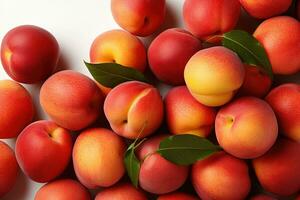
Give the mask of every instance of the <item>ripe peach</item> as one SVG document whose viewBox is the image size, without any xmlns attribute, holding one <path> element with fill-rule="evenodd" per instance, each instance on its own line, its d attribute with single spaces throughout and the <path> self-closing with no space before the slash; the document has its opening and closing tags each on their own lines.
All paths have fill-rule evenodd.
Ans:
<svg viewBox="0 0 300 200">
<path fill-rule="evenodd" d="M 224 47 L 213 47 L 201 50 L 194 55 L 188 62 L 185 68 L 184 72 L 184 76 L 186 84 L 189 90 L 194 97 L 201 103 L 208 106 L 220 106 L 228 102 L 233 96 L 236 90 L 240 88 L 244 80 L 245 72 L 244 67 L 240 59 L 235 53 L 228 49 Z"/>
<path fill-rule="evenodd" d="M 264 19 L 269 18 L 274 16 L 279 15 L 287 11 L 292 2 L 292 0 L 263 0 L 259 1 L 245 0 L 240 0 L 240 3 L 247 13 L 253 17 L 260 19 Z"/>
<path fill-rule="evenodd" d="M 243 96 L 253 96 L 258 97 L 260 98 L 266 96 L 271 87 L 272 83 L 271 79 L 268 75 L 258 68 L 250 65 L 244 64 L 246 71 L 246 73 L 244 82 L 239 91 L 239 94 Z"/>
<path fill-rule="evenodd" d="M 13 150 L 6 144 L 4 142 L 0 141 L 0 153 L 1 151 L 0 158 L 0 198 L 2 197 L 10 191 L 14 185 L 16 181 L 19 169 L 18 166 Z"/>
<path fill-rule="evenodd" d="M 157 0 L 153 1 L 145 0 L 134 0 L 136 1 L 128 0 L 111 0 L 111 8 L 112 14 L 115 20 L 122 28 L 135 35 L 142 36 L 147 36 L 151 34 L 157 30 L 164 21 L 165 17 L 166 9 L 166 4 L 165 0 Z"/>
<path fill-rule="evenodd" d="M 101 128 L 92 128 L 84 131 L 80 134 L 76 140 L 73 150 L 73 163 L 75 172 L 78 178 L 82 184 L 91 189 L 99 187 L 106 187 L 110 186 L 114 184 L 124 175 L 125 169 L 123 162 L 123 156 L 125 152 L 125 144 L 121 138 L 113 132 L 107 129 Z"/>
<path fill-rule="evenodd" d="M 72 147 L 72 139 L 70 133 L 65 129 L 60 127 L 53 122 L 44 120 L 35 122 L 27 126 L 21 133 L 18 137 L 16 143 L 16 157 L 19 164 L 21 168 L 26 175 L 33 180 L 37 182 L 47 182 L 55 178 L 62 173 L 67 166 L 69 162 L 71 157 Z"/>
<path fill-rule="evenodd" d="M 138 200 L 147 200 L 147 198 L 143 191 L 140 190 L 136 188 L 132 185 L 128 183 L 122 183 L 124 184 L 119 184 L 103 190 L 99 192 L 95 198 L 95 200 Z"/>
<path fill-rule="evenodd" d="M 278 140 L 276 144 L 272 148 L 272 149 L 262 156 L 253 160 L 252 163 L 257 177 L 260 183 L 264 189 L 271 192 L 279 195 L 286 196 L 291 195 L 299 191 L 300 187 L 300 159 L 299 155 L 300 151 L 300 144 L 291 140 L 282 138 Z"/>
<path fill-rule="evenodd" d="M 300 104 L 299 106 L 300 98 L 300 85 L 293 83 L 288 83 L 279 86 L 271 90 L 271 92 L 267 95 L 266 100 L 270 105 L 273 109 L 277 117 L 280 129 L 282 129 L 281 133 L 290 138 L 300 143 Z"/>
<path fill-rule="evenodd" d="M 11 138 L 15 137 L 32 121 L 34 114 L 34 107 L 31 96 L 28 92 L 23 86 L 16 82 L 9 80 L 0 80 L 0 103 L 1 107 L 0 112 L 0 138 Z"/>
<path fill-rule="evenodd" d="M 167 194 L 159 196 L 157 199 L 158 200 L 198 200 L 198 198 L 192 195 L 180 192 L 175 192 L 173 193 Z"/>
<path fill-rule="evenodd" d="M 197 162 L 193 165 L 192 172 L 192 182 L 195 189 L 201 199 L 206 200 L 212 199 L 225 200 L 234 200 L 232 199 L 241 200 L 246 199 L 247 194 L 249 193 L 251 184 L 250 179 L 248 172 L 248 167 L 245 161 L 236 158 L 224 152 L 218 152 L 204 159 Z"/>
<path fill-rule="evenodd" d="M 19 82 L 26 83 L 35 83 L 41 81 L 45 79 L 53 72 L 56 67 L 59 57 L 59 46 L 56 40 L 52 34 L 45 30 L 39 27 L 31 25 L 22 25 L 24 26 L 19 26 L 9 31 L 4 37 L 2 41 L 1 48 L 1 58 L 2 64 L 5 70 L 11 78 Z"/>
<path fill-rule="evenodd" d="M 138 158 L 142 161 L 139 176 L 139 183 L 142 189 L 148 192 L 156 194 L 163 194 L 175 191 L 176 190 L 183 185 L 188 175 L 188 167 L 184 166 L 180 166 L 173 163 L 163 158 L 162 156 L 155 152 L 158 148 L 160 141 L 164 139 L 168 135 L 158 135 L 148 140 L 141 144 L 137 151 Z"/>
<path fill-rule="evenodd" d="M 278 127 L 276 117 L 270 106 L 263 100 L 253 97 L 242 97 L 221 108 L 217 114 L 215 126 L 216 136 L 219 143 L 224 150 L 233 155 L 239 158 L 254 158 L 262 155 L 268 151 L 275 142 L 278 134 Z"/>
<path fill-rule="evenodd" d="M 79 130 L 85 128 L 96 120 L 100 112 L 104 99 L 103 95 L 98 87 L 93 80 L 86 76 L 77 72 L 69 70 L 64 70 L 53 75 L 44 83 L 41 89 L 40 94 L 40 99 L 41 105 L 47 114 L 59 125 L 65 128 L 72 130 Z"/>
<path fill-rule="evenodd" d="M 148 58 L 151 70 L 158 79 L 169 84 L 173 85 L 177 85 L 184 84 L 184 77 L 183 75 L 185 66 L 188 61 L 196 52 L 200 50 L 202 46 L 200 41 L 190 33 L 182 29 L 177 28 L 173 28 L 165 31 L 158 35 L 152 42 L 149 48 L 148 53 Z"/>
<path fill-rule="evenodd" d="M 89 193 L 87 189 L 83 187 L 80 183 L 74 180 L 70 179 L 63 179 L 59 180 L 56 180 L 52 182 L 50 182 L 46 184 L 39 189 L 35 195 L 35 196 L 34 200 L 55 200 L 53 199 L 60 200 L 91 200 L 90 194 Z"/>
<path fill-rule="evenodd" d="M 214 124 L 216 113 L 214 109 L 201 104 L 195 99 L 192 96 L 189 92 L 186 86 L 179 86 L 171 89 L 166 96 L 165 99 L 166 123 L 167 122 L 170 132 L 174 134 L 181 134 L 185 133 L 193 134 L 204 137 L 208 136 Z"/>
<path fill-rule="evenodd" d="M 122 136 L 130 139 L 141 138 L 145 137 L 153 133 L 160 125 L 163 119 L 163 103 L 162 99 L 158 90 L 152 86 L 148 84 L 136 81 L 129 81 L 121 84 L 114 88 L 107 96 L 104 103 L 104 111 L 112 129 L 118 134 Z"/>
<path fill-rule="evenodd" d="M 213 35 L 221 34 L 229 31 L 234 28 L 238 21 L 240 15 L 240 11 L 241 7 L 239 1 L 240 0 L 216 0 L 212 1 L 202 0 L 185 0 L 183 8 L 183 16 L 184 22 L 188 30 L 196 36 L 203 39 Z"/>
<path fill-rule="evenodd" d="M 260 195 L 256 195 L 250 198 L 250 200 L 276 200 L 278 199 L 274 198 L 271 196 L 264 194 L 258 194 Z"/>
<path fill-rule="evenodd" d="M 267 53 L 271 63 L 274 74 L 294 74 L 300 70 L 300 60 L 298 59 L 300 56 L 300 25 L 299 21 L 291 17 L 285 16 L 281 16 L 277 17 L 274 17 L 266 20 L 259 25 L 254 33 L 254 37 L 263 45 Z"/>
</svg>

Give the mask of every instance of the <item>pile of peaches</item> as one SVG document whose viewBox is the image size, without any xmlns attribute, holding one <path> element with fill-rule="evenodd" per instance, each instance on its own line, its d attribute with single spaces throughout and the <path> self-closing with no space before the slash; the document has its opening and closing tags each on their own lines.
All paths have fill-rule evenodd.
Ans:
<svg viewBox="0 0 300 200">
<path fill-rule="evenodd" d="M 20 169 L 25 175 L 34 181 L 46 184 L 35 193 L 35 200 L 89 200 L 93 197 L 97 200 L 142 200 L 147 199 L 170 200 L 242 200 L 300 199 L 300 85 L 296 83 L 281 83 L 282 77 L 288 77 L 300 71 L 300 2 L 298 8 L 292 0 L 185 0 L 182 11 L 185 28 L 171 28 L 158 33 L 166 15 L 166 0 L 111 0 L 111 9 L 114 19 L 124 30 L 113 30 L 102 33 L 93 42 L 90 49 L 90 64 L 112 63 L 152 76 L 152 84 L 133 79 L 119 84 L 111 88 L 106 83 L 114 80 L 106 70 L 102 72 L 100 81 L 72 70 L 55 71 L 59 57 L 59 44 L 53 35 L 42 28 L 31 25 L 19 26 L 9 31 L 1 42 L 1 59 L 3 67 L 12 80 L 0 80 L 0 139 L 16 138 L 15 151 L 0 140 L 0 197 L 6 195 L 15 184 Z M 224 46 L 219 36 L 236 28 L 242 8 L 251 21 L 244 21 L 244 28 L 257 21 L 256 30 L 251 34 L 263 48 L 271 65 L 273 76 L 267 73 L 262 66 L 257 66 L 242 59 L 239 53 Z M 191 165 L 179 165 L 165 158 L 157 152 L 161 141 L 172 135 L 190 135 L 207 139 L 220 146 L 220 150 L 209 154 Z M 40 105 L 50 119 L 33 121 L 37 108 L 34 104 L 30 94 L 20 83 L 27 84 L 42 83 L 39 99 Z M 140 164 L 136 167 L 138 186 L 134 185 L 124 161 L 126 150 L 133 141 L 137 141 L 134 153 Z M 151 35 L 154 39 L 147 50 L 140 38 Z M 171 86 L 163 98 L 157 86 L 163 84 Z M 177 149 L 178 157 L 190 156 Z M 66 176 L 66 171 L 74 171 L 75 175 Z M 293 9 L 292 15 L 288 16 L 287 9 Z M 261 54 L 252 53 L 254 58 Z"/>
</svg>

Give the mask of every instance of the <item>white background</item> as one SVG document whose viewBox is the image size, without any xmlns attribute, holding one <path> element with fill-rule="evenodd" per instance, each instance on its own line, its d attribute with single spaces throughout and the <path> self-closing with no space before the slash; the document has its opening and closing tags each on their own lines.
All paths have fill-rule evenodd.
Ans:
<svg viewBox="0 0 300 200">
<path fill-rule="evenodd" d="M 7 31 L 19 25 L 30 24 L 39 26 L 44 28 L 51 32 L 59 42 L 61 54 L 58 69 L 72 69 L 83 73 L 91 77 L 83 63 L 83 59 L 89 60 L 89 49 L 92 42 L 96 36 L 105 31 L 113 29 L 119 28 L 113 19 L 110 10 L 110 0 L 0 0 L 0 41 Z M 42 185 L 29 180 L 21 172 L 15 186 L 11 192 L 2 199 L 5 200 L 33 200 L 35 193 Z M 167 0 L 167 14 L 165 22 L 160 29 L 153 35 L 157 35 L 163 29 L 174 27 L 183 27 L 181 10 L 184 0 Z M 41 119 L 46 119 L 47 117 L 40 108 L 38 100 L 40 84 L 33 85 L 24 85 L 30 92 L 34 99 L 37 110 L 37 115 L 36 120 Z M 280 82 L 290 80 L 300 82 L 298 74 L 292 77 L 280 77 Z M 0 79 L 10 79 L 2 68 L 0 65 Z M 15 139 L 5 140 L 10 146 L 14 148 Z M 147 47 L 153 36 L 143 39 Z"/>
<path fill-rule="evenodd" d="M 61 58 L 59 64 L 59 69 L 70 69 L 78 71 L 90 76 L 83 63 L 83 59 L 89 60 L 89 49 L 92 42 L 97 35 L 107 30 L 120 28 L 113 20 L 110 9 L 110 0 L 0 0 L 0 41 L 9 30 L 19 25 L 30 24 L 42 27 L 49 31 L 55 36 L 59 43 L 61 52 Z M 40 188 L 41 184 L 36 183 L 30 180 L 20 173 L 19 177 L 15 186 L 11 192 L 2 199 L 5 200 L 33 200 L 36 191 Z M 181 15 L 181 11 L 183 0 L 168 0 L 167 17 L 165 23 L 158 32 L 164 28 L 171 27 L 182 26 Z M 47 118 L 40 107 L 38 100 L 40 85 L 37 84 L 33 85 L 24 85 L 30 92 L 34 99 L 37 110 L 37 115 L 36 119 L 45 119 Z M 0 79 L 9 79 L 9 77 L 0 65 Z M 14 147 L 15 139 L 5 140 L 10 146 Z M 151 37 L 145 40 L 146 45 L 148 45 Z"/>
</svg>

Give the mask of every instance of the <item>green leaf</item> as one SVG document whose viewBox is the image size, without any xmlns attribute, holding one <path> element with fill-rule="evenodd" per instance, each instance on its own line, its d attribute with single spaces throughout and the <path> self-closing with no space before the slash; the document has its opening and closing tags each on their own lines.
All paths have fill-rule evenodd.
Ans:
<svg viewBox="0 0 300 200">
<path fill-rule="evenodd" d="M 134 68 L 126 67 L 116 63 L 99 63 L 95 64 L 89 63 L 84 61 L 85 64 L 89 71 L 97 82 L 106 87 L 112 88 L 116 86 L 121 83 L 128 81 L 139 81 L 149 83 L 149 82 L 144 75 L 144 74 Z"/>
<path fill-rule="evenodd" d="M 138 183 L 140 168 L 140 162 L 136 156 L 135 153 L 135 147 L 134 149 L 135 142 L 131 144 L 125 153 L 125 156 L 124 161 L 127 173 L 132 183 L 135 187 L 138 187 Z"/>
<path fill-rule="evenodd" d="M 258 67 L 261 69 L 273 79 L 273 74 L 271 65 L 266 52 L 264 48 L 259 42 L 259 41 L 250 34 L 248 32 L 240 30 L 234 30 L 223 34 L 222 38 L 223 38 L 222 42 L 223 46 L 232 50 L 237 53 L 244 63 Z"/>
<path fill-rule="evenodd" d="M 204 138 L 197 136 L 189 134 L 178 135 L 170 136 L 161 141 L 157 152 L 166 159 L 176 164 L 181 165 L 189 165 L 194 163 L 198 160 L 202 159 L 220 150 L 219 146 L 215 145 L 208 140 Z"/>
</svg>

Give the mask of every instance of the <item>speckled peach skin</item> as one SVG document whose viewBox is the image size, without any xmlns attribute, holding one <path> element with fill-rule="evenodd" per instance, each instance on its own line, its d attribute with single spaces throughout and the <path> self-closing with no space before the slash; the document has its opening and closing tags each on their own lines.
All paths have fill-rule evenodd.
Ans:
<svg viewBox="0 0 300 200">
<path fill-rule="evenodd" d="M 181 192 L 175 192 L 173 193 L 167 194 L 159 196 L 157 199 L 158 200 L 198 200 L 200 199 L 192 195 Z"/>
</svg>

